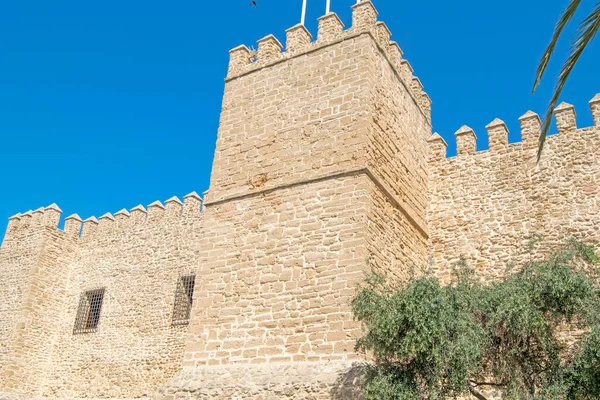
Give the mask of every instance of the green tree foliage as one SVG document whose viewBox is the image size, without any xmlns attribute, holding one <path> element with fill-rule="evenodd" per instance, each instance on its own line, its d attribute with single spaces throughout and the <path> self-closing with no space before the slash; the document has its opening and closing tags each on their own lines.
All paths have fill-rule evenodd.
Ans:
<svg viewBox="0 0 600 400">
<path fill-rule="evenodd" d="M 579 400 L 600 399 L 600 295 L 594 270 L 598 260 L 591 247 L 572 241 L 568 246 L 540 261 L 529 261 L 514 272 L 507 271 L 505 278 L 490 284 L 480 283 L 463 260 L 455 267 L 456 277 L 451 285 L 443 286 L 432 276 L 414 276 L 400 288 L 389 288 L 382 276 L 373 273 L 360 288 L 352 303 L 354 316 L 366 326 L 366 334 L 357 341 L 357 349 L 372 354 L 375 361 L 370 367 L 364 387 L 365 398 L 376 400 L 435 399 L 470 394 L 481 400 L 486 400 L 486 391 L 497 390 L 507 399 L 572 399 Z M 581 338 L 570 344 L 559 338 L 566 327 L 583 332 Z"/>
</svg>

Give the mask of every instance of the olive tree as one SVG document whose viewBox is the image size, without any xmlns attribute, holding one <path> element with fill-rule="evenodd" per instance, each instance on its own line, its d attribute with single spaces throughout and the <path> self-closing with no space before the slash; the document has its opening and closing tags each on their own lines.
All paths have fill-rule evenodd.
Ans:
<svg viewBox="0 0 600 400">
<path fill-rule="evenodd" d="M 486 393 L 495 392 L 507 399 L 600 399 L 600 301 L 595 270 L 598 260 L 591 247 L 573 241 L 539 261 L 532 260 L 507 272 L 503 279 L 490 283 L 481 282 L 462 260 L 456 267 L 453 283 L 444 287 L 435 277 L 424 274 L 412 276 L 407 283 L 398 288 L 391 288 L 380 274 L 371 274 L 361 286 L 352 303 L 353 315 L 365 325 L 365 334 L 357 342 L 357 350 L 371 353 L 375 361 L 370 365 L 363 391 L 366 399 L 380 400 L 403 399 L 435 399 L 470 394 L 481 400 L 487 400 Z M 577 332 L 567 340 L 560 333 Z"/>
</svg>

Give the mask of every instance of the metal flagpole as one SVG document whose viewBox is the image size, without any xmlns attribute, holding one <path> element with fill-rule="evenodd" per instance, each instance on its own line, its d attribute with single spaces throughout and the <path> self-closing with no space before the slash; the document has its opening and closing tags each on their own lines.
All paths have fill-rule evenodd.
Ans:
<svg viewBox="0 0 600 400">
<path fill-rule="evenodd" d="M 326 0 L 326 13 L 324 14 L 329 14 L 330 10 L 330 0 Z"/>
<path fill-rule="evenodd" d="M 301 24 L 303 25 L 305 24 L 305 20 L 306 10 L 307 0 L 303 0 L 302 12 L 301 17 Z"/>
</svg>

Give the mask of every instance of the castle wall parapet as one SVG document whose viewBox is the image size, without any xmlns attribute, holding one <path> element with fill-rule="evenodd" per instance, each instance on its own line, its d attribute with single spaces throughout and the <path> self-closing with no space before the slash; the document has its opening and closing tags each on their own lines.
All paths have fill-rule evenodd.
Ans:
<svg viewBox="0 0 600 400">
<path fill-rule="evenodd" d="M 33 210 L 28 210 L 28 211 L 22 214 L 21 217 L 21 227 L 27 229 L 31 226 L 32 216 Z"/>
<path fill-rule="evenodd" d="M 182 212 L 184 216 L 193 216 L 200 213 L 202 205 L 202 199 L 196 192 L 192 192 L 184 197 L 184 203 Z"/>
<path fill-rule="evenodd" d="M 375 8 L 373 4 L 370 0 L 366 0 L 358 3 L 352 6 L 352 29 L 356 31 L 362 32 L 371 30 L 376 24 L 377 20 L 378 12 Z"/>
<path fill-rule="evenodd" d="M 430 153 L 429 160 L 441 159 L 446 157 L 447 147 L 447 143 L 438 133 L 434 133 L 428 140 Z"/>
<path fill-rule="evenodd" d="M 497 118 L 485 126 L 488 133 L 488 142 L 490 150 L 499 150 L 508 145 L 508 129 L 505 123 L 501 119 Z"/>
<path fill-rule="evenodd" d="M 589 103 L 593 118 L 594 124 L 596 126 L 600 126 L 600 93 L 598 93 Z"/>
<path fill-rule="evenodd" d="M 175 196 L 174 196 L 169 199 L 165 201 L 166 213 L 167 218 L 172 218 L 177 217 L 181 215 L 181 211 L 183 207 L 183 203 Z"/>
<path fill-rule="evenodd" d="M 126 225 L 130 217 L 130 214 L 128 210 L 124 208 L 114 214 L 116 220 L 121 226 Z"/>
<path fill-rule="evenodd" d="M 388 52 L 390 56 L 391 61 L 393 65 L 401 65 L 402 61 L 403 52 L 400 47 L 398 43 L 395 41 L 390 41 L 388 47 Z"/>
<path fill-rule="evenodd" d="M 64 231 L 67 235 L 74 238 L 78 238 L 81 232 L 82 225 L 83 221 L 77 214 L 73 214 L 69 216 L 65 219 Z"/>
<path fill-rule="evenodd" d="M 195 191 L 184 197 L 184 202 L 180 201 L 177 197 L 173 197 L 166 201 L 164 206 L 159 200 L 150 204 L 147 209 L 139 205 L 130 210 L 122 209 L 114 214 L 106 213 L 98 218 L 91 216 L 83 220 L 76 214 L 69 215 L 65 220 L 63 231 L 67 236 L 74 239 L 113 235 L 117 232 L 132 229 L 149 221 L 157 221 L 167 218 L 171 219 L 180 217 L 193 218 L 201 216 L 203 200 Z M 58 227 L 62 211 L 56 204 L 45 207 L 41 207 L 33 211 L 29 210 L 23 214 L 19 213 L 9 218 L 5 236 L 3 244 L 16 238 L 26 236 L 42 229 L 49 229 L 60 231 Z"/>
<path fill-rule="evenodd" d="M 44 207 L 40 207 L 32 212 L 32 216 L 31 223 L 32 227 L 37 227 L 35 228 L 42 226 L 42 221 L 44 213 Z"/>
<path fill-rule="evenodd" d="M 304 25 L 298 24 L 286 30 L 286 47 L 287 51 L 291 54 L 302 51 L 309 44 L 311 40 L 311 35 Z"/>
<path fill-rule="evenodd" d="M 149 205 L 147 209 L 148 213 L 148 219 L 153 221 L 157 221 L 162 219 L 164 217 L 165 211 L 165 207 L 161 202 L 157 200 Z"/>
<path fill-rule="evenodd" d="M 281 53 L 283 46 L 275 36 L 270 34 L 265 37 L 257 41 L 258 45 L 256 60 L 258 64 L 274 61 L 281 57 Z"/>
<path fill-rule="evenodd" d="M 99 224 L 99 222 L 96 217 L 91 216 L 93 217 L 89 217 L 83 221 L 83 225 L 82 230 L 81 237 L 87 237 L 93 235 L 97 232 L 97 228 Z"/>
<path fill-rule="evenodd" d="M 329 13 L 319 18 L 318 19 L 318 32 L 317 43 L 324 43 L 336 40 L 342 35 L 344 29 L 344 25 L 340 18 L 334 13 Z M 307 48 L 310 43 L 306 43 L 304 48 Z"/>
<path fill-rule="evenodd" d="M 100 217 L 98 221 L 99 232 L 104 235 L 109 235 L 115 226 L 115 219 L 112 215 L 111 213 L 106 213 Z"/>
<path fill-rule="evenodd" d="M 467 126 L 468 125 L 463 125 L 460 129 L 455 132 L 456 144 L 457 152 L 457 156 L 462 156 L 476 153 L 476 140 L 477 138 L 473 129 Z"/>
<path fill-rule="evenodd" d="M 62 211 L 56 204 L 52 204 L 46 207 L 40 207 L 34 211 L 30 210 L 22 214 L 20 213 L 10 217 L 4 239 L 3 244 L 15 239 L 24 237 L 38 231 L 43 230 L 48 228 L 53 229 L 58 229 L 58 225 Z"/>
<path fill-rule="evenodd" d="M 147 210 L 140 204 L 130 210 L 130 218 L 133 224 L 139 224 L 146 221 L 147 215 Z"/>
<path fill-rule="evenodd" d="M 467 262 L 487 277 L 501 277 L 508 263 L 518 264 L 528 258 L 524 245 L 532 234 L 541 234 L 543 238 L 542 248 L 552 248 L 571 238 L 597 243 L 600 239 L 599 219 L 600 186 L 598 179 L 600 168 L 596 154 L 600 154 L 600 127 L 595 123 L 594 127 L 577 128 L 575 107 L 564 102 L 554 110 L 559 133 L 548 136 L 540 159 L 537 158 L 541 126 L 540 117 L 530 110 L 519 118 L 522 142 L 508 143 L 508 130 L 502 120 L 496 119 L 487 125 L 489 150 L 475 151 L 476 135 L 469 127 L 462 127 L 457 134 L 457 156 L 446 158 L 446 146 L 441 137 L 434 135 L 429 139 L 430 167 L 429 189 L 431 202 L 428 212 L 428 225 L 432 246 L 432 259 L 439 264 L 449 265 L 464 256 Z M 589 102 L 594 116 L 596 100 Z M 438 270 L 447 279 L 447 271 Z"/>
<path fill-rule="evenodd" d="M 563 102 L 554 109 L 554 116 L 555 116 L 558 133 L 566 133 L 577 129 L 576 119 L 576 115 L 574 106 L 565 102 Z"/>
<path fill-rule="evenodd" d="M 175 196 L 165 201 L 164 205 L 159 200 L 152 203 L 146 208 L 141 204 L 129 210 L 123 209 L 114 214 L 107 213 L 98 219 L 91 217 L 84 221 L 81 237 L 87 240 L 91 238 L 95 238 L 106 235 L 108 236 L 122 232 L 133 230 L 140 226 L 149 223 L 156 223 L 181 218 L 193 218 L 201 216 L 202 199 L 196 192 L 192 192 L 184 197 L 184 203 Z"/>
<path fill-rule="evenodd" d="M 316 41 L 311 42 L 310 32 L 302 25 L 296 25 L 286 31 L 286 49 L 273 34 L 258 40 L 258 51 L 252 51 L 243 44 L 230 50 L 230 61 L 226 81 L 232 80 L 249 73 L 316 50 L 362 34 L 369 34 L 377 44 L 396 72 L 400 81 L 404 84 L 426 118 L 431 124 L 431 100 L 424 90 L 420 81 L 414 82 L 413 77 L 413 69 L 408 61 L 402 58 L 403 54 L 398 44 L 390 39 L 391 32 L 385 23 L 377 20 L 378 13 L 373 4 L 370 0 L 365 0 L 352 6 L 352 26 L 344 31 L 344 24 L 336 14 L 331 12 L 318 19 L 318 32 Z"/>
<path fill-rule="evenodd" d="M 462 127 L 455 133 L 457 152 L 457 157 L 478 153 L 505 151 L 509 146 L 520 142 L 508 143 L 508 129 L 501 119 L 496 118 L 486 126 L 488 137 L 489 149 L 477 152 L 476 147 L 477 137 L 474 131 L 466 125 Z M 521 143 L 526 151 L 538 145 L 541 131 L 541 121 L 539 115 L 531 111 L 527 112 L 519 118 L 521 138 Z M 564 102 L 557 106 L 554 110 L 558 135 L 574 134 L 588 128 L 578 128 L 576 121 L 576 112 L 573 105 Z M 598 94 L 589 102 L 595 128 L 600 126 L 600 94 Z M 430 153 L 434 159 L 443 159 L 447 157 L 445 151 L 440 150 L 439 143 L 439 138 L 429 140 L 431 149 Z M 549 139 L 555 136 L 551 135 Z"/>
<path fill-rule="evenodd" d="M 44 209 L 43 221 L 43 225 L 53 227 L 58 226 L 62 210 L 54 203 Z"/>
<path fill-rule="evenodd" d="M 527 111 L 526 113 L 519 118 L 521 133 L 522 142 L 529 147 L 538 142 L 541 131 L 541 121 L 538 114 L 531 111 Z"/>
<path fill-rule="evenodd" d="M 10 217 L 9 220 L 7 228 L 7 233 L 15 231 L 18 227 L 20 223 L 22 218 L 21 213 L 17 213 L 17 214 Z"/>
</svg>

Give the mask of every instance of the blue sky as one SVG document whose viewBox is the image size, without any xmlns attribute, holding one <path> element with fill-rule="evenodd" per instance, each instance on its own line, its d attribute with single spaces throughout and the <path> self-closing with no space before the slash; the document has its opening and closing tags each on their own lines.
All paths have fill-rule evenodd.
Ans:
<svg viewBox="0 0 600 400">
<path fill-rule="evenodd" d="M 258 8 L 251 7 L 248 0 L 210 1 L 105 0 L 101 2 L 24 0 L 15 2 L 3 1 L 0 10 L 0 238 L 10 215 L 56 202 L 64 211 L 63 217 L 76 212 L 84 218 L 169 198 L 207 189 L 214 150 L 229 49 L 242 43 L 250 45 L 271 32 L 284 42 L 284 30 L 299 22 L 301 0 L 257 0 Z M 374 0 L 380 19 L 386 22 L 433 101 L 433 126 L 450 143 L 450 153 L 454 152 L 453 134 L 462 124 L 468 124 L 478 133 L 480 150 L 487 147 L 484 126 L 496 117 L 504 119 L 511 131 L 510 141 L 518 140 L 518 117 L 530 109 L 542 114 L 550 94 L 554 76 L 549 76 L 535 96 L 529 95 L 536 63 L 567 0 L 507 0 L 495 3 L 480 0 L 424 1 Z M 599 75 L 600 47 L 597 41 L 585 53 L 562 97 L 577 108 L 579 126 L 592 125 L 587 103 L 600 89 Z M 316 37 L 316 18 L 324 14 L 325 0 L 309 0 L 307 27 Z M 332 8 L 349 27 L 351 0 L 332 0 Z M 569 43 L 563 40 L 549 72 L 555 75 Z"/>
</svg>

